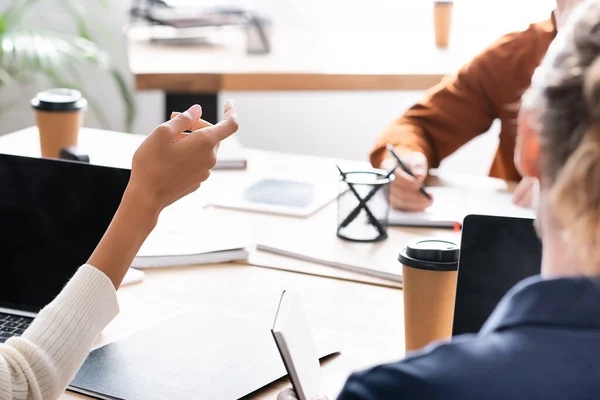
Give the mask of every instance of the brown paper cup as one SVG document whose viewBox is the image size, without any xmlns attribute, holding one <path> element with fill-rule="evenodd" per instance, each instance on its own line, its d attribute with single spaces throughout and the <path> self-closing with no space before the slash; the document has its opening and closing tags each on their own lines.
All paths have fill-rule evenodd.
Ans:
<svg viewBox="0 0 600 400">
<path fill-rule="evenodd" d="M 452 332 L 453 315 L 456 290 L 457 271 L 446 272 L 421 270 L 409 267 L 403 265 L 404 316 L 405 324 L 405 340 L 407 352 L 419 349 L 434 341 L 450 339 Z"/>
<path fill-rule="evenodd" d="M 62 148 L 72 147 L 77 145 L 79 129 L 83 122 L 84 111 L 87 106 L 87 102 L 78 91 L 69 89 L 51 89 L 37 94 L 31 102 L 36 114 L 36 120 L 40 136 L 41 153 L 43 157 L 58 158 Z"/>
<path fill-rule="evenodd" d="M 437 47 L 442 48 L 448 48 L 449 43 L 452 21 L 453 1 L 434 1 L 434 19 L 435 41 Z"/>
<path fill-rule="evenodd" d="M 79 129 L 83 121 L 83 111 L 67 112 L 56 112 L 36 110 L 36 119 L 39 132 L 42 157 L 58 158 L 62 148 L 77 146 Z"/>
<path fill-rule="evenodd" d="M 407 352 L 420 349 L 434 341 L 451 339 L 456 290 L 458 257 L 459 250 L 457 245 L 451 242 L 436 240 L 424 240 L 409 244 L 400 254 L 399 260 L 403 265 L 403 279 L 405 342 Z"/>
</svg>

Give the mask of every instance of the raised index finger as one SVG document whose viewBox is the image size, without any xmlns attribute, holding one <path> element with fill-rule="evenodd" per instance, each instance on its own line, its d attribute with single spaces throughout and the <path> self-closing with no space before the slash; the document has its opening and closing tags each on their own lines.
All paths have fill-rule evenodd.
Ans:
<svg viewBox="0 0 600 400">
<path fill-rule="evenodd" d="M 237 114 L 236 113 L 235 104 L 232 100 L 228 100 L 224 107 L 225 115 L 224 119 L 215 125 L 193 132 L 195 134 L 201 134 L 216 144 L 230 136 L 238 130 Z"/>
</svg>

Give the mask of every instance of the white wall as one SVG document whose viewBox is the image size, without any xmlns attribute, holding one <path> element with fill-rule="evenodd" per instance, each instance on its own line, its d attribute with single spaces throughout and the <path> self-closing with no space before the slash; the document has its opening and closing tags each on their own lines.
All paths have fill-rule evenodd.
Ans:
<svg viewBox="0 0 600 400">
<path fill-rule="evenodd" d="M 400 114 L 422 94 L 418 92 L 227 92 L 220 95 L 221 104 L 227 98 L 235 98 L 238 105 L 241 124 L 240 136 L 247 146 L 269 149 L 356 159 L 364 159 L 376 136 L 384 125 Z M 424 24 L 430 24 L 429 0 L 382 0 L 358 1 L 336 0 L 232 0 L 227 3 L 249 7 L 272 18 L 275 24 L 300 29 L 322 29 L 324 33 L 340 26 L 355 26 L 359 29 L 375 29 L 380 24 L 407 23 L 407 19 L 422 18 Z M 457 0 L 456 15 L 472 13 L 470 30 L 479 47 L 504 31 L 523 28 L 527 22 L 547 17 L 555 0 L 538 0 L 531 2 L 516 0 Z M 104 41 L 117 64 L 123 68 L 127 67 L 125 40 L 122 33 L 123 24 L 127 21 L 128 1 L 113 0 L 113 11 L 109 13 L 92 5 L 96 2 L 85 0 L 89 15 L 99 15 L 117 40 Z M 91 92 L 104 106 L 111 118 L 111 129 L 123 129 L 123 109 L 116 91 L 108 79 L 91 70 L 85 72 Z M 163 106 L 162 93 L 149 91 L 137 93 L 138 115 L 134 131 L 140 133 L 150 132 L 161 121 Z M 33 124 L 33 120 L 27 102 L 37 88 L 20 89 L 21 105 L 13 112 L 0 114 L 0 134 Z M 487 170 L 496 139 L 494 132 L 471 146 L 479 159 L 474 167 L 472 158 L 465 166 L 464 157 L 449 161 L 449 166 L 455 169 L 467 171 L 475 169 L 483 173 Z M 42 0 L 34 20 L 43 26 L 60 26 L 65 30 L 73 29 L 61 21 L 52 5 L 55 0 Z M 402 15 L 393 11 L 400 5 L 405 6 L 408 1 L 415 15 Z M 3 102 L 15 95 L 0 90 L 0 107 Z M 98 127 L 98 121 L 89 114 L 86 125 Z M 11 0 L 0 0 L 0 7 L 6 4 Z M 203 0 L 196 0 L 191 3 L 198 4 Z"/>
</svg>

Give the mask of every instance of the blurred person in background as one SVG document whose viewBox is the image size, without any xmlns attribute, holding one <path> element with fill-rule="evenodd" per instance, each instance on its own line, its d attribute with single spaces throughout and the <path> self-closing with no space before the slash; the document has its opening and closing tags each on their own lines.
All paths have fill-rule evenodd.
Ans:
<svg viewBox="0 0 600 400">
<path fill-rule="evenodd" d="M 513 161 L 516 135 L 515 126 L 518 110 L 517 106 L 524 91 L 529 87 L 534 70 L 539 65 L 549 46 L 571 11 L 582 0 L 557 0 L 557 7 L 548 20 L 530 25 L 525 31 L 506 34 L 460 69 L 458 73 L 429 90 L 423 99 L 413 106 L 401 117 L 389 125 L 380 136 L 371 154 L 372 166 L 390 169 L 395 162 L 387 157 L 386 145 L 391 143 L 417 178 L 413 177 L 398 168 L 391 188 L 390 201 L 394 208 L 409 211 L 421 211 L 432 205 L 433 199 L 429 199 L 419 192 L 419 183 L 425 180 L 430 168 L 437 168 L 442 160 L 475 137 L 488 131 L 494 120 L 498 119 L 502 122 L 498 148 L 489 175 L 509 181 L 520 182 L 514 193 L 513 200 L 515 204 L 526 207 L 531 206 L 533 181 L 528 178 L 522 178 Z"/>
</svg>

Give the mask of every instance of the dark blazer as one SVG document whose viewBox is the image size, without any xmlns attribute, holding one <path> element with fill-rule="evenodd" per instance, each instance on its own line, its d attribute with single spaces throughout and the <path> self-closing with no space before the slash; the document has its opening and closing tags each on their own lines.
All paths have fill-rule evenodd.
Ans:
<svg viewBox="0 0 600 400">
<path fill-rule="evenodd" d="M 518 400 L 567 400 L 600 399 L 600 281 L 586 278 L 564 278 L 543 280 L 537 276 L 521 282 L 504 297 L 479 334 L 455 337 L 450 343 L 432 345 L 400 362 L 381 366 L 351 375 L 338 399 L 344 400 L 405 399 L 448 400 L 459 399 Z"/>
</svg>

